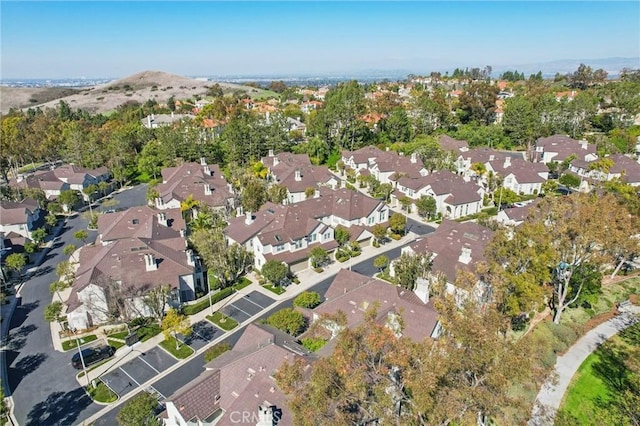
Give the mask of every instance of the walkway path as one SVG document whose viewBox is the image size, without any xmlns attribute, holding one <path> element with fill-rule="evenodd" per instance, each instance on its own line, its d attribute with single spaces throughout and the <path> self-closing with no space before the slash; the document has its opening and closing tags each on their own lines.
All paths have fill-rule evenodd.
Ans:
<svg viewBox="0 0 640 426">
<path fill-rule="evenodd" d="M 557 358 L 554 373 L 542 387 L 536 399 L 529 426 L 540 426 L 553 425 L 553 420 L 570 382 L 577 370 L 587 357 L 608 339 L 638 321 L 640 310 L 640 306 L 630 306 L 619 309 L 621 314 L 601 324 L 588 332 L 582 337 L 563 355 Z"/>
</svg>

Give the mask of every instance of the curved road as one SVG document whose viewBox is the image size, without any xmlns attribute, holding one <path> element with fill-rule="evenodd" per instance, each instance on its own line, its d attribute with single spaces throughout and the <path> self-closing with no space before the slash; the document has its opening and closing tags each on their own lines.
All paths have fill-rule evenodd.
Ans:
<svg viewBox="0 0 640 426">
<path fill-rule="evenodd" d="M 638 321 L 637 314 L 640 314 L 640 307 L 632 306 L 621 314 L 601 324 L 588 332 L 582 337 L 563 355 L 557 358 L 554 377 L 550 378 L 542 387 L 537 397 L 529 424 L 531 426 L 553 425 L 553 421 L 556 412 L 559 408 L 568 386 L 579 367 L 589 355 L 608 339 Z"/>
<path fill-rule="evenodd" d="M 56 266 L 60 262 L 69 258 L 62 253 L 62 248 L 68 244 L 80 245 L 73 235 L 74 231 L 87 228 L 87 223 L 79 214 L 67 220 L 52 248 L 48 251 L 37 271 L 27 278 L 20 290 L 20 299 L 11 319 L 7 343 L 4 347 L 9 386 L 14 406 L 14 415 L 20 426 L 29 425 L 68 425 L 75 424 L 99 411 L 103 407 L 93 403 L 75 379 L 76 370 L 70 364 L 72 353 L 62 353 L 54 350 L 49 325 L 44 319 L 44 309 L 53 300 L 49 288 L 51 282 L 57 281 Z M 113 196 L 120 201 L 117 207 L 124 208 L 145 203 L 146 184 Z M 96 232 L 90 232 L 90 241 L 96 240 Z"/>
</svg>

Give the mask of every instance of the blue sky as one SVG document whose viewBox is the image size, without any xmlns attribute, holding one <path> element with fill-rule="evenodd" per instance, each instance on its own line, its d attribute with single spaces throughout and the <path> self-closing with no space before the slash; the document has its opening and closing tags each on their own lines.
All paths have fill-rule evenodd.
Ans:
<svg viewBox="0 0 640 426">
<path fill-rule="evenodd" d="M 187 75 L 317 74 L 331 72 L 355 72 L 372 69 L 424 72 L 462 67 L 526 64 L 556 60 L 619 57 L 640 57 L 640 1 L 614 2 L 575 1 L 569 2 L 460 2 L 239 2 L 12 2 L 3 0 L 0 5 L 1 61 L 1 78 L 121 77 L 145 70 L 157 70 Z"/>
</svg>

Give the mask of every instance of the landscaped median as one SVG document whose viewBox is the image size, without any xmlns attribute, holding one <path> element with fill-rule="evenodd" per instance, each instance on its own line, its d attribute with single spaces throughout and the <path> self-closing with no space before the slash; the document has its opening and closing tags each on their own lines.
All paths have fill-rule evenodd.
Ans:
<svg viewBox="0 0 640 426">
<path fill-rule="evenodd" d="M 184 359 L 188 357 L 194 353 L 194 350 L 189 346 L 176 340 L 174 337 L 169 337 L 160 342 L 160 346 L 176 358 L 179 359 Z"/>
<path fill-rule="evenodd" d="M 81 346 L 87 343 L 97 340 L 97 335 L 88 335 L 82 337 L 74 338 L 62 342 L 62 347 L 64 351 L 68 351 L 74 349 L 78 347 L 78 341 Z"/>
<path fill-rule="evenodd" d="M 105 384 L 99 379 L 95 379 L 87 388 L 85 388 L 88 394 L 93 400 L 95 402 L 101 404 L 109 404 L 116 401 L 118 399 L 118 395 L 114 392 Z"/>
<path fill-rule="evenodd" d="M 233 319 L 225 315 L 218 311 L 213 314 L 206 317 L 208 320 L 218 327 L 225 331 L 229 331 L 233 329 L 238 326 L 238 323 Z"/>
</svg>

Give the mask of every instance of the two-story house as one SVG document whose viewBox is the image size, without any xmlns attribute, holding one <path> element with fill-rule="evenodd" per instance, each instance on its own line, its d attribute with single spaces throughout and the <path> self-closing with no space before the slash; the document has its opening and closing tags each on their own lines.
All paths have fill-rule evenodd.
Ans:
<svg viewBox="0 0 640 426">
<path fill-rule="evenodd" d="M 158 197 L 153 200 L 155 207 L 161 210 L 180 208 L 182 202 L 190 197 L 215 209 L 233 209 L 235 200 L 234 191 L 221 172 L 217 164 L 209 165 L 203 157 L 200 163 L 185 163 L 177 167 L 166 168 L 162 170 L 162 176 L 163 182 L 157 186 Z"/>
<path fill-rule="evenodd" d="M 596 145 L 590 144 L 585 140 L 579 141 L 564 135 L 554 135 L 549 137 L 544 137 L 537 139 L 535 147 L 534 157 L 534 161 L 545 163 L 554 162 L 562 162 L 573 155 L 578 160 L 589 162 L 596 160 L 598 157 L 596 153 Z"/>
<path fill-rule="evenodd" d="M 67 304 L 67 316 L 70 326 L 80 330 L 109 321 L 116 310 L 122 318 L 132 318 L 140 316 L 150 316 L 151 312 L 144 299 L 148 291 L 163 285 L 171 286 L 171 304 L 177 305 L 195 299 L 196 291 L 206 291 L 207 286 L 205 274 L 199 260 L 187 246 L 185 235 L 186 224 L 179 209 L 155 211 L 148 207 L 135 207 L 124 211 L 100 215 L 98 222 L 98 237 L 95 244 L 83 247 L 80 254 L 79 265 Z"/>
<path fill-rule="evenodd" d="M 32 199 L 27 198 L 19 202 L 12 202 L 4 200 L 0 200 L 0 232 L 4 233 L 7 238 L 11 238 L 11 235 L 19 235 L 30 240 L 32 231 L 44 226 L 44 217 L 46 212 L 41 209 L 37 201 Z"/>
<path fill-rule="evenodd" d="M 337 247 L 334 237 L 334 228 L 341 225 L 350 229 L 352 240 L 363 241 L 371 238 L 372 234 L 366 228 L 389 221 L 389 209 L 383 202 L 370 198 L 363 194 L 344 189 L 334 190 L 323 188 L 314 192 L 314 197 L 294 204 L 282 205 L 267 203 L 257 212 L 247 212 L 229 220 L 229 224 L 225 232 L 230 243 L 236 243 L 244 246 L 253 253 L 256 267 L 260 268 L 269 260 L 278 260 L 287 264 L 294 270 L 306 269 L 310 251 L 317 246 L 331 251 Z"/>
</svg>

